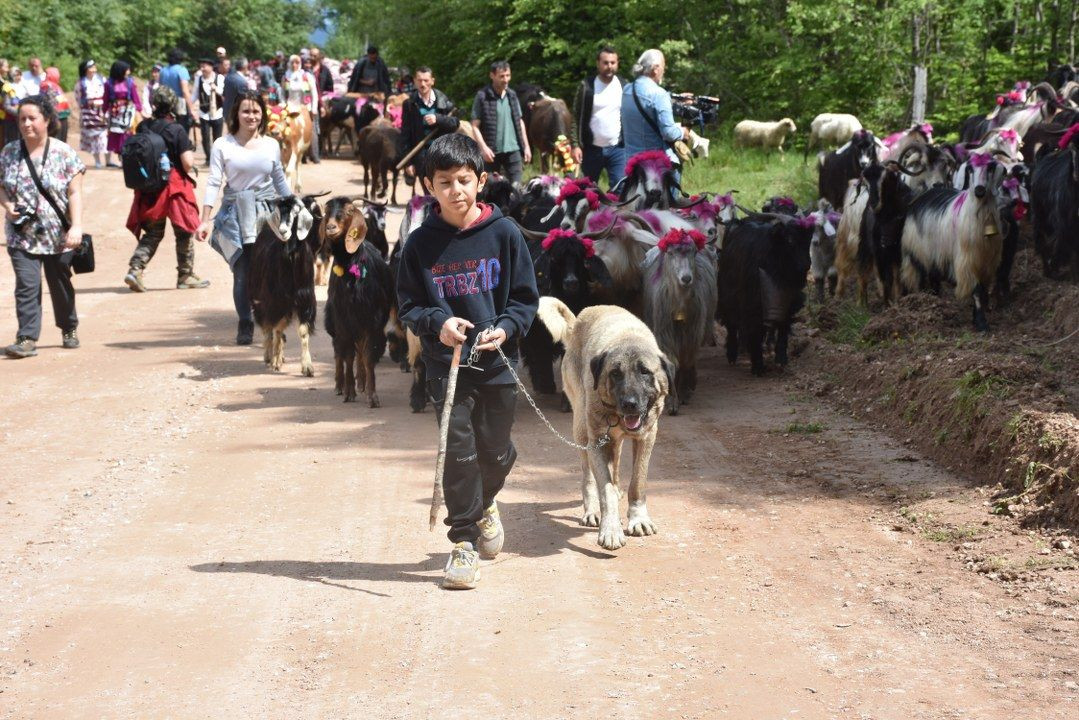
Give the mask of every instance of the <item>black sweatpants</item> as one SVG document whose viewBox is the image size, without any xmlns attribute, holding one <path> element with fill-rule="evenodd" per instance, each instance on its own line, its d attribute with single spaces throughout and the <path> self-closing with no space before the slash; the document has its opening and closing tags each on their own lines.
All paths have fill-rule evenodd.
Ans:
<svg viewBox="0 0 1079 720">
<path fill-rule="evenodd" d="M 75 290 L 71 282 L 70 264 L 73 253 L 51 254 L 33 254 L 9 246 L 8 253 L 11 260 L 15 277 L 15 302 L 18 325 L 17 337 L 27 337 L 35 341 L 40 339 L 42 314 L 42 286 L 41 277 L 43 272 L 49 288 L 56 326 L 63 332 L 75 330 L 78 325 L 75 303 Z"/>
<path fill-rule="evenodd" d="M 448 537 L 454 543 L 467 541 L 475 544 L 481 534 L 477 523 L 502 487 L 518 456 L 510 438 L 517 395 L 517 385 L 489 385 L 472 383 L 467 376 L 470 371 L 462 370 L 459 375 L 450 418 L 443 485 L 443 491 L 448 513 L 445 524 L 449 526 Z M 436 410 L 436 419 L 440 422 L 444 403 L 447 379 L 428 380 L 427 388 Z"/>
<path fill-rule="evenodd" d="M 210 155 L 213 142 L 220 138 L 222 134 L 224 119 L 211 120 L 204 116 L 200 116 L 200 132 L 202 145 L 205 157 L 205 162 L 209 164 Z"/>
</svg>

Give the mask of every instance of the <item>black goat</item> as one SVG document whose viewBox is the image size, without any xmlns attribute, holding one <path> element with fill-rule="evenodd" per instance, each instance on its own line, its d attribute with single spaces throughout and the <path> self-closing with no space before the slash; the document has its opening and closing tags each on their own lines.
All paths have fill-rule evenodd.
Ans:
<svg viewBox="0 0 1079 720">
<path fill-rule="evenodd" d="M 531 230 L 544 233 L 561 225 L 563 218 L 562 210 L 557 207 L 557 199 L 564 184 L 563 180 L 554 176 L 545 175 L 532 178 L 520 193 L 517 201 L 507 214 L 514 219 L 522 226 Z"/>
<path fill-rule="evenodd" d="M 1039 161 L 1034 170 L 1031 185 L 1031 194 L 1034 230 L 1034 246 L 1042 260 L 1044 274 L 1048 277 L 1053 277 L 1066 265 L 1070 263 L 1071 277 L 1079 281 L 1079 146 L 1079 133 L 1073 133 L 1059 150 Z"/>
<path fill-rule="evenodd" d="M 317 309 L 314 287 L 313 261 L 318 235 L 311 232 L 318 209 L 317 201 L 309 195 L 302 198 L 292 196 L 279 200 L 274 215 L 262 227 L 257 235 L 251 259 L 247 289 L 256 322 L 262 329 L 264 340 L 264 361 L 275 371 L 280 371 L 284 361 L 285 329 L 295 318 L 301 343 L 301 367 L 303 376 L 314 376 L 309 344 L 310 335 L 313 331 Z"/>
<path fill-rule="evenodd" d="M 885 304 L 898 300 L 901 293 L 899 272 L 902 260 L 901 238 L 908 208 L 915 194 L 902 180 L 898 163 L 890 162 L 886 166 L 872 165 L 863 172 L 863 177 L 868 187 L 868 198 L 860 231 L 860 242 L 864 244 L 876 268 Z"/>
<path fill-rule="evenodd" d="M 842 208 L 849 181 L 857 178 L 864 169 L 877 162 L 878 156 L 878 146 L 876 138 L 868 131 L 862 130 L 855 133 L 850 142 L 837 150 L 823 155 L 819 161 L 818 192 L 820 197 L 826 199 L 834 208 Z"/>
<path fill-rule="evenodd" d="M 333 266 L 329 284 L 325 313 L 326 330 L 332 338 L 335 356 L 335 388 L 338 395 L 344 394 L 344 402 L 354 401 L 358 390 L 366 393 L 371 408 L 380 407 L 375 380 L 375 365 L 385 351 L 386 338 L 384 329 L 389 315 L 394 289 L 388 266 L 376 250 L 365 243 L 366 223 L 360 202 L 353 202 L 345 210 L 343 231 L 329 242 Z"/>
<path fill-rule="evenodd" d="M 764 373 L 763 345 L 767 329 L 776 329 L 775 360 L 777 364 L 786 366 L 788 359 L 788 340 L 794 317 L 805 304 L 804 290 L 810 265 L 809 248 L 814 227 L 812 223 L 801 223 L 794 219 L 765 222 L 758 219 L 735 220 L 729 225 L 719 262 L 719 314 L 726 331 L 726 356 L 731 365 L 737 361 L 740 341 L 750 354 L 753 375 L 760 375 Z"/>
<path fill-rule="evenodd" d="M 487 181 L 479 194 L 479 200 L 483 202 L 497 206 L 504 215 L 509 216 L 513 209 L 520 203 L 521 195 L 509 180 L 497 172 L 489 173 Z"/>
<path fill-rule="evenodd" d="M 612 280 L 606 267 L 593 248 L 593 238 L 603 233 L 579 234 L 571 230 L 553 229 L 545 235 L 522 228 L 532 256 L 539 293 L 561 299 L 575 314 L 595 303 L 591 292 L 594 286 L 610 288 Z M 552 364 L 564 351 L 560 344 L 556 344 L 543 323 L 534 323 L 520 344 L 533 387 L 538 393 L 553 394 L 557 392 Z"/>
</svg>

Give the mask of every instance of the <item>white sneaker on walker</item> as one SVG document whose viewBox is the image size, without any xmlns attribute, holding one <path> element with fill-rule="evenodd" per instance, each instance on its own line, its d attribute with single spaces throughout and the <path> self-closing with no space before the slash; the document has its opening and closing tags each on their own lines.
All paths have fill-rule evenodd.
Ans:
<svg viewBox="0 0 1079 720">
<path fill-rule="evenodd" d="M 491 505 L 486 509 L 481 520 L 477 523 L 481 531 L 481 535 L 477 542 L 477 548 L 480 558 L 486 560 L 494 559 L 502 550 L 504 542 L 504 532 L 496 502 L 492 501 Z"/>
<path fill-rule="evenodd" d="M 474 589 L 479 578 L 479 555 L 473 548 L 472 544 L 468 542 L 460 542 L 455 545 L 448 559 L 444 572 L 442 588 L 459 590 L 464 589 Z"/>
</svg>

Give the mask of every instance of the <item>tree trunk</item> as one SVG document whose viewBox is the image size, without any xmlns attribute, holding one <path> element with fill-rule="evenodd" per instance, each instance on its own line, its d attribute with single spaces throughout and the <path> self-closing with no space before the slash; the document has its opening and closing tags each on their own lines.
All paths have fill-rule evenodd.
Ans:
<svg viewBox="0 0 1079 720">
<path fill-rule="evenodd" d="M 1071 6 L 1069 28 L 1069 41 L 1067 63 L 1073 63 L 1075 58 L 1075 41 L 1077 18 L 1077 12 L 1079 12 L 1079 0 L 1071 0 Z"/>
</svg>

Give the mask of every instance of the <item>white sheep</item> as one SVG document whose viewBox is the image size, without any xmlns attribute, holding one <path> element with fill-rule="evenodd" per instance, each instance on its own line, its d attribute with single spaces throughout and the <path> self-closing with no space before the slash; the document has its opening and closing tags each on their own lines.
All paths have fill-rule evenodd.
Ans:
<svg viewBox="0 0 1079 720">
<path fill-rule="evenodd" d="M 764 122 L 749 120 L 744 120 L 736 124 L 734 131 L 735 146 L 755 146 L 778 149 L 782 154 L 783 150 L 782 146 L 787 135 L 796 131 L 796 124 L 789 118 L 785 118 L 779 121 L 771 122 Z"/>
<path fill-rule="evenodd" d="M 854 134 L 864 127 L 855 115 L 836 113 L 820 113 L 812 120 L 810 134 L 806 149 L 806 156 L 812 147 L 840 146 L 850 141 Z"/>
</svg>

